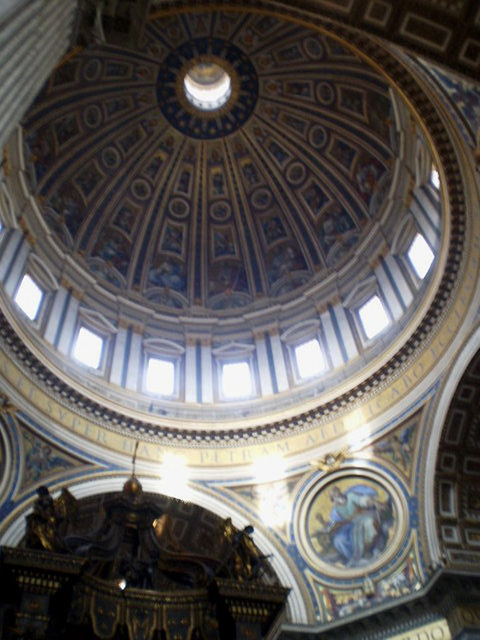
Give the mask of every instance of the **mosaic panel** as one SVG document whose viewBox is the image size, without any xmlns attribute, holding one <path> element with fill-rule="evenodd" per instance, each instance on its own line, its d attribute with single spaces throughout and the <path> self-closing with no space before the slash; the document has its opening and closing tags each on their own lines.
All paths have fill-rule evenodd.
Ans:
<svg viewBox="0 0 480 640">
<path fill-rule="evenodd" d="M 306 562 L 316 571 L 338 579 L 347 579 L 375 571 L 390 560 L 402 541 L 405 545 L 409 536 L 404 537 L 408 519 L 405 504 L 396 487 L 375 473 L 351 472 L 345 469 L 327 475 L 315 482 L 313 476 L 305 493 L 302 497 L 297 508 L 298 526 L 298 543 Z"/>
</svg>

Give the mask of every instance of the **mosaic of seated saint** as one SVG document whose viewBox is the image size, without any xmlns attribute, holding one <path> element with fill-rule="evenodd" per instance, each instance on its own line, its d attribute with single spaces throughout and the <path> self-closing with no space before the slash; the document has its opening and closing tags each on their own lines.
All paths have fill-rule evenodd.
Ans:
<svg viewBox="0 0 480 640">
<path fill-rule="evenodd" d="M 370 481 L 350 478 L 341 480 L 323 489 L 312 503 L 309 521 L 309 531 L 312 544 L 320 559 L 327 563 L 340 567 L 351 568 L 367 566 L 379 558 L 386 548 L 390 539 L 394 521 L 394 512 L 391 498 L 385 490 Z"/>
</svg>

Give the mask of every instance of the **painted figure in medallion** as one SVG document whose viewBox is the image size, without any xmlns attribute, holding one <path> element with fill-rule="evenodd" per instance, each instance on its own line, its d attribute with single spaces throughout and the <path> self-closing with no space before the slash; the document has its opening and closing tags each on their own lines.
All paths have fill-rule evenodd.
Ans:
<svg viewBox="0 0 480 640">
<path fill-rule="evenodd" d="M 387 492 L 371 482 L 344 481 L 332 485 L 321 494 L 327 493 L 314 501 L 310 519 L 310 535 L 315 548 L 321 559 L 336 566 L 353 568 L 366 566 L 372 563 L 385 549 L 389 540 L 394 518 L 392 501 Z M 330 507 L 327 518 L 324 509 Z"/>
</svg>

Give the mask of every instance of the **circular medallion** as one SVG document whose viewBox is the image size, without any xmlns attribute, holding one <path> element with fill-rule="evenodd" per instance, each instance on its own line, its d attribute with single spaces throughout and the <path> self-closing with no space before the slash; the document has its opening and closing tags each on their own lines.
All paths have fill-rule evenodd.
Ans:
<svg viewBox="0 0 480 640">
<path fill-rule="evenodd" d="M 389 481 L 365 471 L 360 474 L 352 472 L 344 471 L 323 478 L 320 482 L 312 482 L 299 508 L 299 543 L 307 561 L 313 566 L 327 574 L 339 577 L 360 575 L 366 571 L 372 572 L 387 562 L 398 549 L 407 525 L 406 506 L 399 493 Z"/>
<path fill-rule="evenodd" d="M 306 51 L 310 58 L 317 60 L 324 56 L 324 48 L 318 38 L 310 37 L 305 40 L 304 45 Z"/>
<path fill-rule="evenodd" d="M 332 83 L 325 81 L 318 83 L 316 88 L 316 92 L 318 100 L 321 104 L 327 105 L 331 105 L 334 101 L 335 97 L 335 92 Z"/>
<path fill-rule="evenodd" d="M 84 123 L 90 129 L 98 127 L 101 123 L 103 119 L 101 109 L 96 105 L 88 105 L 84 110 L 82 115 Z"/>
<path fill-rule="evenodd" d="M 252 197 L 252 204 L 258 209 L 263 210 L 269 207 L 272 200 L 272 196 L 271 191 L 265 188 L 258 188 L 253 192 Z"/>
<path fill-rule="evenodd" d="M 306 175 L 306 168 L 302 163 L 298 162 L 291 163 L 286 172 L 286 176 L 289 183 L 296 186 L 301 185 L 305 181 Z"/>
<path fill-rule="evenodd" d="M 116 169 L 120 165 L 121 159 L 120 155 L 117 149 L 113 145 L 105 148 L 102 152 L 101 158 L 104 165 L 107 169 Z"/>
<path fill-rule="evenodd" d="M 319 149 L 325 146 L 328 140 L 328 135 L 325 129 L 320 125 L 316 125 L 311 128 L 309 135 L 309 141 L 315 149 Z"/>
<path fill-rule="evenodd" d="M 230 217 L 231 213 L 231 206 L 229 202 L 225 201 L 219 201 L 212 204 L 210 211 L 212 218 L 217 221 L 222 221 L 222 222 L 226 220 Z"/>
<path fill-rule="evenodd" d="M 98 79 L 100 75 L 102 67 L 99 59 L 93 58 L 84 66 L 83 75 L 86 80 L 91 82 Z"/>
<path fill-rule="evenodd" d="M 188 216 L 190 212 L 190 207 L 187 201 L 181 198 L 176 197 L 171 199 L 168 205 L 168 209 L 171 215 L 176 218 L 182 219 Z"/>
<path fill-rule="evenodd" d="M 144 200 L 148 199 L 151 195 L 151 187 L 147 181 L 143 179 L 139 178 L 134 180 L 132 184 L 132 192 L 135 197 L 140 200 Z"/>
<path fill-rule="evenodd" d="M 160 66 L 157 79 L 157 95 L 159 106 L 167 120 L 178 130 L 190 137 L 200 139 L 213 139 L 225 136 L 235 131 L 249 119 L 255 106 L 258 95 L 258 78 L 254 67 L 248 56 L 235 45 L 220 38 L 197 38 L 184 43 L 175 50 L 169 53 Z"/>
</svg>

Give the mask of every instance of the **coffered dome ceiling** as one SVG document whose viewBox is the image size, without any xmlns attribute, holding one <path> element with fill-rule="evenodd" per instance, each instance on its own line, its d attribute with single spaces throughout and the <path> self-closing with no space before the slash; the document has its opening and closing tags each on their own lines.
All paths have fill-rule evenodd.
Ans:
<svg viewBox="0 0 480 640">
<path fill-rule="evenodd" d="M 209 357 L 234 357 L 255 352 L 258 336 L 265 340 L 263 363 L 254 359 L 256 391 L 243 411 L 227 406 L 215 390 L 219 373 L 204 359 L 182 365 L 183 380 L 196 376 L 195 385 L 156 406 L 140 386 L 140 363 L 127 363 L 127 355 L 109 358 L 104 381 L 96 374 L 81 381 L 111 400 L 121 413 L 133 408 L 153 416 L 198 420 L 198 403 L 203 404 L 201 420 L 254 420 L 282 410 L 289 414 L 318 405 L 322 392 L 329 400 L 369 377 L 402 347 L 422 320 L 421 308 L 432 301 L 440 275 L 433 272 L 422 282 L 405 267 L 407 248 L 421 222 L 411 210 L 420 201 L 431 247 L 436 251 L 444 247 L 441 192 L 432 193 L 430 174 L 435 152 L 425 137 L 417 115 L 396 88 L 360 50 L 322 28 L 283 16 L 243 11 L 177 12 L 150 16 L 141 48 L 131 49 L 99 44 L 75 53 L 57 68 L 23 121 L 17 150 L 19 171 L 16 188 L 23 224 L 35 239 L 31 268 L 79 299 L 81 312 L 108 333 L 128 327 L 146 344 L 183 357 L 189 344 L 199 350 L 209 344 Z M 278 349 L 320 331 L 326 352 L 327 370 L 320 382 L 299 380 L 292 363 L 279 363 Z M 367 339 L 357 317 L 359 305 L 375 292 L 392 293 L 389 309 L 390 329 L 378 340 Z M 75 388 L 80 383 L 73 364 L 35 339 L 35 352 L 52 359 Z M 58 325 L 49 339 L 54 345 L 64 328 Z M 113 363 L 131 367 L 117 374 Z M 272 383 L 265 383 L 265 367 Z M 270 345 L 280 335 L 279 347 Z"/>
<path fill-rule="evenodd" d="M 394 111 L 387 84 L 373 69 L 335 40 L 288 21 L 267 16 L 238 13 L 189 14 L 151 20 L 144 46 L 138 52 L 105 47 L 86 51 L 58 69 L 25 121 L 25 153 L 33 172 L 37 202 L 51 242 L 106 289 L 164 311 L 236 317 L 239 311 L 258 311 L 293 299 L 351 261 L 377 220 L 384 216 L 399 144 Z M 187 100 L 183 80 L 195 64 L 207 60 L 220 66 L 232 80 L 231 97 L 222 108 L 211 111 L 199 109 Z"/>
</svg>

